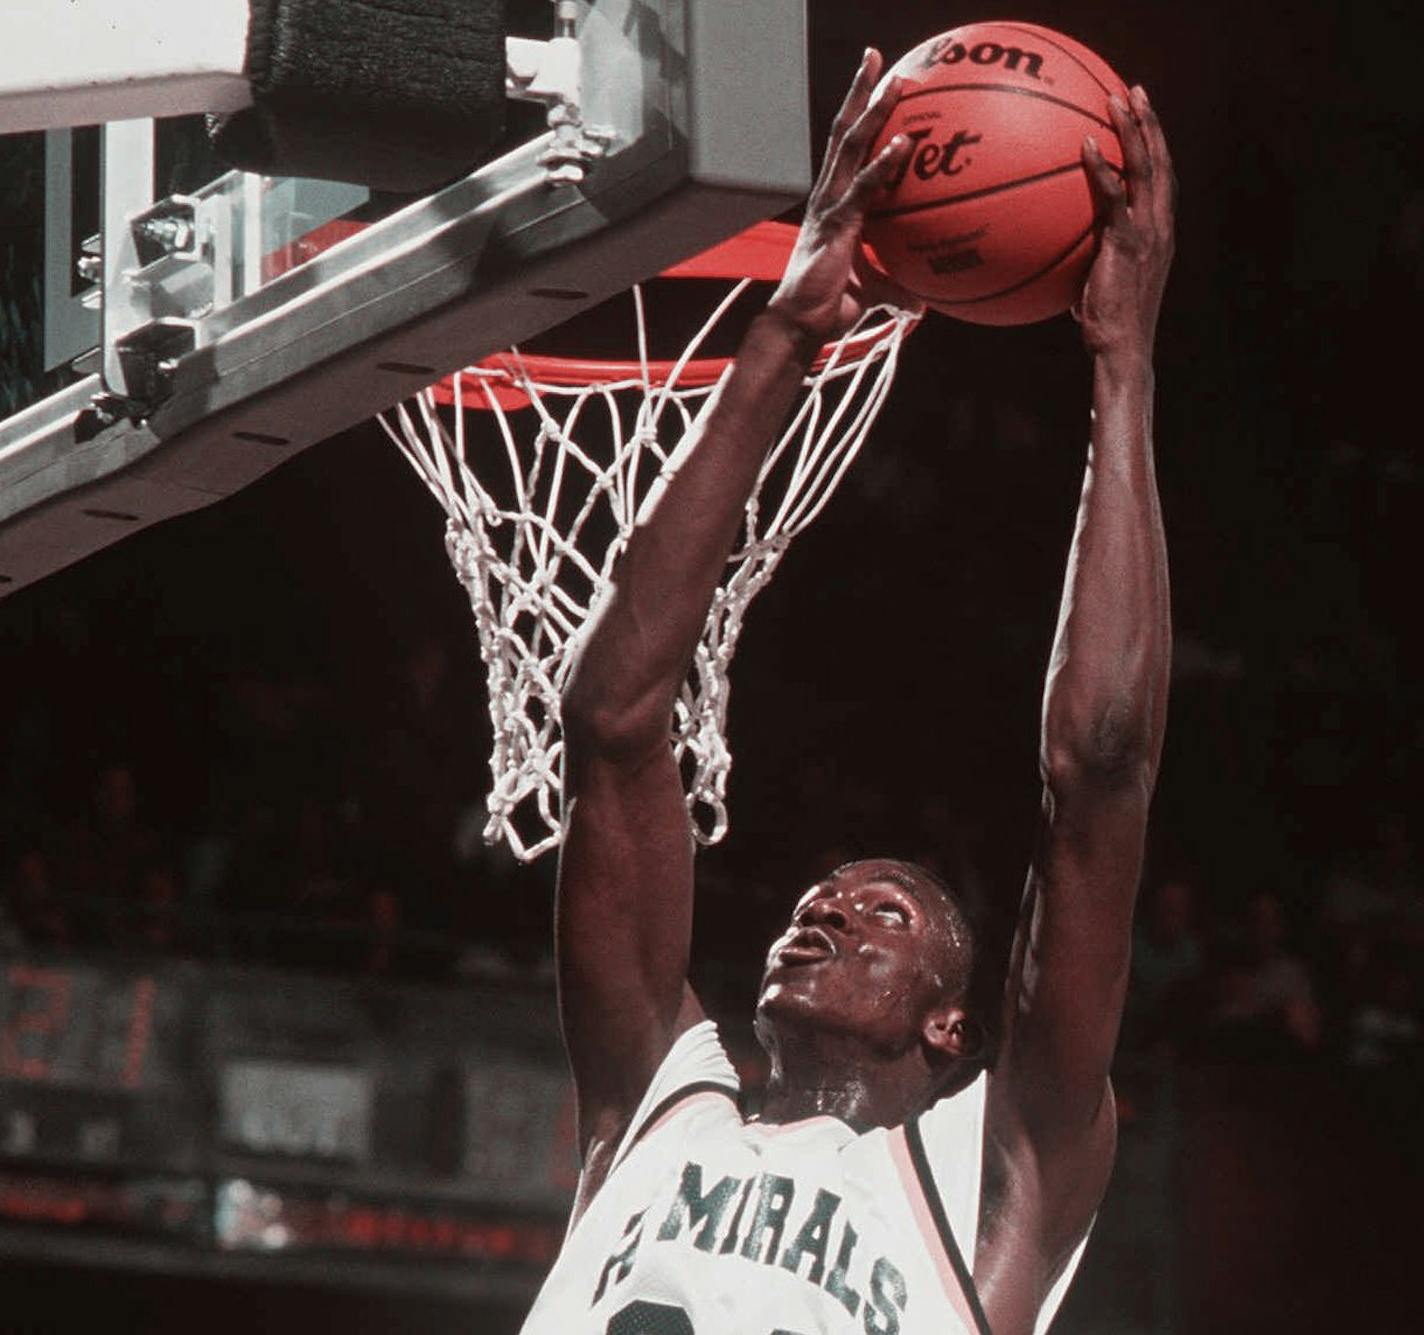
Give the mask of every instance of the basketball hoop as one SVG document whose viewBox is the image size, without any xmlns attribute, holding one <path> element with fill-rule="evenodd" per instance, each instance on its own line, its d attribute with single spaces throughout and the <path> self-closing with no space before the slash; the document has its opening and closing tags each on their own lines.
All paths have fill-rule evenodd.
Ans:
<svg viewBox="0 0 1424 1335">
<path fill-rule="evenodd" d="M 378 419 L 447 512 L 446 549 L 473 609 L 481 654 L 489 674 L 489 704 L 494 734 L 486 842 L 505 840 L 518 859 L 529 862 L 561 841 L 562 745 L 558 708 L 579 635 L 632 530 L 638 511 L 683 436 L 731 366 L 732 358 L 698 355 L 752 282 L 779 282 L 797 233 L 793 226 L 764 223 L 662 274 L 663 278 L 720 280 L 732 285 L 676 360 L 650 358 L 643 288 L 633 288 L 638 357 L 622 361 L 538 355 L 514 349 L 487 357 Z M 747 605 L 770 579 L 791 539 L 818 516 L 858 453 L 890 390 L 902 341 L 918 317 L 882 306 L 822 351 L 805 378 L 802 397 L 782 435 L 770 449 L 674 712 L 671 741 L 683 774 L 692 829 L 701 844 L 716 843 L 727 829 L 725 794 L 731 758 L 725 739 L 729 670 Z M 476 440 L 471 424 L 492 418 L 494 440 Z"/>
</svg>

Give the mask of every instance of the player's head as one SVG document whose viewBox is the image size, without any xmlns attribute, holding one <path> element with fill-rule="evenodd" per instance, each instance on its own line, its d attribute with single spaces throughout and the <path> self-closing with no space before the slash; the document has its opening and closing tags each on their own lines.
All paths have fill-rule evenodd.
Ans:
<svg viewBox="0 0 1424 1335">
<path fill-rule="evenodd" d="M 775 1058 L 785 1045 L 811 1035 L 833 1034 L 863 1048 L 868 1058 L 893 1060 L 918 1052 L 936 1077 L 944 1077 L 981 1055 L 983 1029 L 973 1001 L 976 954 L 975 931 L 957 896 L 938 876 L 915 864 L 886 857 L 846 864 L 808 889 L 795 907 L 789 925 L 769 950 L 757 1011 L 756 1033 Z"/>
</svg>

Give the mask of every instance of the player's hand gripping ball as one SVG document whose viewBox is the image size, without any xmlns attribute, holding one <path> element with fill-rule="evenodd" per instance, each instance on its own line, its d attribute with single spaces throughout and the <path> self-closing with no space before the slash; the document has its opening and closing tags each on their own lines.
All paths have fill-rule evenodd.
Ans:
<svg viewBox="0 0 1424 1335">
<path fill-rule="evenodd" d="M 867 216 L 863 236 L 877 262 L 896 283 L 946 314 L 976 323 L 1014 326 L 1046 319 L 1069 309 L 1079 296 L 1095 248 L 1096 208 L 1083 163 L 1083 138 L 1092 134 L 1109 164 L 1121 171 L 1124 158 L 1108 105 L 1112 96 L 1127 101 L 1126 85 L 1104 61 L 1071 38 L 1034 24 L 995 22 L 967 25 L 928 40 L 908 53 L 884 77 L 903 79 L 902 93 L 871 154 L 898 133 L 911 139 L 912 151 Z"/>
</svg>

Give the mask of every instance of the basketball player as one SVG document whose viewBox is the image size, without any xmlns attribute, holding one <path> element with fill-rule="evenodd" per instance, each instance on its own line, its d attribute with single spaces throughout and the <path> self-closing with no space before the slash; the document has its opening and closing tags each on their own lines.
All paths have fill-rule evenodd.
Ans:
<svg viewBox="0 0 1424 1335">
<path fill-rule="evenodd" d="M 839 115 L 786 278 L 747 334 L 734 370 L 649 502 L 594 619 L 564 701 L 568 802 L 557 917 L 561 1015 L 577 1088 L 582 1174 L 566 1244 L 525 1326 L 526 1335 L 742 1335 L 1043 1330 L 1057 1308 L 1107 1184 L 1116 1138 L 1109 1070 L 1127 979 L 1130 922 L 1165 718 L 1170 634 L 1167 571 L 1150 442 L 1153 335 L 1172 250 L 1174 184 L 1165 142 L 1145 93 L 1113 108 L 1127 163 L 1121 180 L 1089 140 L 1082 158 L 1102 215 L 1102 242 L 1076 313 L 1094 366 L 1091 448 L 1042 712 L 1042 813 L 998 1025 L 974 1013 L 969 986 L 977 942 L 952 892 L 921 868 L 888 857 L 844 866 L 803 893 L 768 956 L 755 1022 L 771 1063 L 763 1108 L 755 1120 L 739 1112 L 737 1078 L 687 981 L 694 849 L 669 736 L 672 707 L 762 459 L 816 351 L 884 291 L 856 259 L 865 208 L 905 160 L 901 141 L 865 160 L 899 91 L 893 83 L 874 93 L 883 62 L 870 51 Z M 1001 1031 L 992 1071 L 983 1071 L 982 1033 Z M 844 652 L 865 653 L 849 629 Z"/>
</svg>

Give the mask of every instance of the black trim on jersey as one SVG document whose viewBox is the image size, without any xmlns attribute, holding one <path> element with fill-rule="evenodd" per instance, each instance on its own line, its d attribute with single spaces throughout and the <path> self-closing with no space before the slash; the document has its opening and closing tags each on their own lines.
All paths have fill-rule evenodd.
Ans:
<svg viewBox="0 0 1424 1335">
<path fill-rule="evenodd" d="M 631 1152 L 648 1128 L 679 1103 L 698 1093 L 711 1091 L 722 1094 L 735 1104 L 736 1098 L 733 1090 L 725 1084 L 712 1080 L 701 1080 L 681 1087 L 669 1094 L 653 1108 L 628 1138 L 619 1156 L 619 1164 Z"/>
<path fill-rule="evenodd" d="M 904 1123 L 907 1144 L 911 1160 L 943 1246 L 973 1315 L 980 1335 L 993 1335 L 975 1287 L 972 1275 L 957 1244 L 934 1179 L 920 1130 L 920 1115 Z"/>
</svg>

